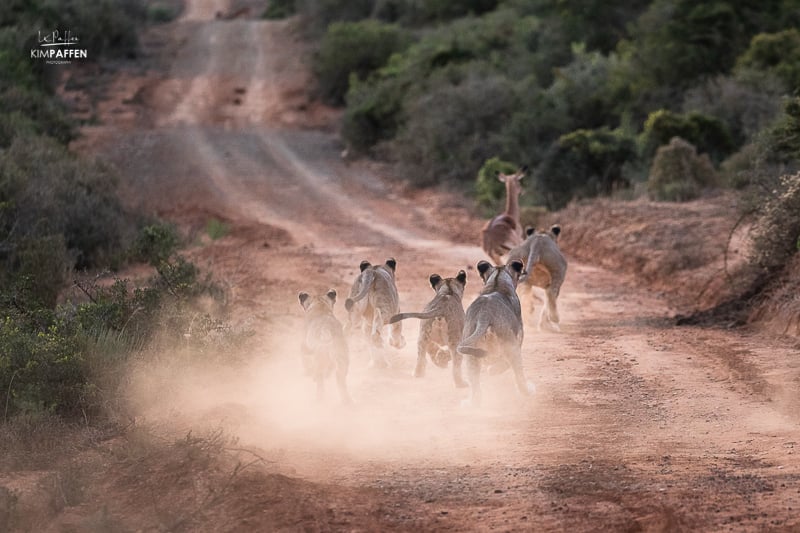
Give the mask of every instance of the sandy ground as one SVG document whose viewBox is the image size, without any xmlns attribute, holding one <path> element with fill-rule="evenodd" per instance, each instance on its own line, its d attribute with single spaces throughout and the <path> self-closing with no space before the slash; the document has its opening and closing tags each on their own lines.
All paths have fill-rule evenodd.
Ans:
<svg viewBox="0 0 800 533">
<path fill-rule="evenodd" d="M 365 340 L 352 337 L 350 387 L 355 406 L 339 406 L 331 382 L 324 403 L 313 402 L 313 385 L 299 372 L 297 329 L 302 316 L 296 292 L 338 289 L 337 315 L 344 320 L 342 303 L 362 259 L 378 262 L 395 256 L 402 309 L 419 310 L 432 295 L 426 279 L 433 272 L 452 277 L 462 268 L 469 272 L 465 305 L 478 293 L 480 281 L 473 265 L 484 256 L 476 244 L 481 221 L 462 208 L 464 200 L 441 193 L 408 193 L 384 180 L 376 167 L 340 159 L 341 145 L 332 128 L 336 113 L 307 100 L 307 51 L 291 21 L 214 20 L 226 3 L 189 2 L 184 17 L 161 30 L 171 45 L 167 70 L 141 83 L 132 113 L 119 100 L 106 102 L 119 118 L 87 131 L 88 149 L 120 167 L 128 200 L 200 232 L 211 217 L 228 222 L 231 234 L 190 248 L 192 258 L 227 284 L 234 320 L 247 321 L 258 331 L 257 345 L 244 364 L 227 367 L 148 368 L 131 377 L 132 401 L 142 420 L 180 434 L 221 429 L 240 446 L 267 462 L 229 480 L 223 497 L 188 502 L 175 496 L 178 480 L 153 460 L 152 475 L 134 483 L 119 471 L 107 477 L 103 492 L 116 496 L 84 504 L 88 509 L 103 504 L 126 530 L 247 531 L 495 530 L 500 531 L 793 531 L 800 529 L 800 417 L 798 345 L 793 341 L 742 331 L 673 326 L 674 302 L 658 291 L 638 288 L 626 274 L 575 261 L 575 252 L 565 247 L 570 266 L 560 300 L 562 333 L 540 332 L 527 319 L 523 352 L 526 371 L 538 390 L 530 400 L 517 396 L 511 375 L 485 376 L 485 405 L 476 410 L 459 407 L 467 392 L 453 387 L 449 373 L 430 365 L 425 379 L 412 378 L 418 325 L 405 322 L 406 348 L 389 351 L 389 370 L 368 370 Z M 571 221 L 560 220 L 566 234 Z"/>
</svg>

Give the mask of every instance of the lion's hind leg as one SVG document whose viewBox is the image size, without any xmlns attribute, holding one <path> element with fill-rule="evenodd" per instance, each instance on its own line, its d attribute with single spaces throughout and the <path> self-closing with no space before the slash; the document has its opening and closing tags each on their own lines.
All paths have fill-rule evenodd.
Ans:
<svg viewBox="0 0 800 533">
<path fill-rule="evenodd" d="M 390 339 L 389 338 L 390 345 L 397 349 L 401 349 L 405 346 L 406 342 L 402 334 L 402 324 L 399 322 L 390 325 L 391 330 Z"/>
<path fill-rule="evenodd" d="M 349 356 L 346 348 L 340 347 L 337 354 L 336 361 L 336 379 L 341 402 L 344 404 L 350 404 L 352 402 L 347 389 L 346 380 L 349 368 Z"/>
<path fill-rule="evenodd" d="M 480 383 L 481 361 L 479 357 L 472 355 L 466 355 L 466 359 L 468 376 L 470 389 L 470 398 L 463 401 L 461 406 L 468 407 L 479 407 L 482 399 Z"/>
<path fill-rule="evenodd" d="M 429 342 L 421 331 L 417 346 L 417 360 L 413 374 L 413 377 L 417 378 L 421 378 L 425 376 L 427 363 L 427 355 L 429 351 Z"/>
<path fill-rule="evenodd" d="M 452 372 L 454 383 L 457 388 L 465 388 L 470 385 L 464 380 L 462 372 L 462 367 L 463 355 L 457 352 L 455 343 L 449 347 L 449 349 L 452 355 Z"/>
<path fill-rule="evenodd" d="M 525 396 L 529 396 L 535 392 L 535 388 L 534 384 L 526 379 L 523 368 L 521 352 L 521 346 L 516 346 L 509 348 L 508 352 L 510 365 L 514 373 L 514 376 L 517 387 L 521 395 Z"/>
</svg>

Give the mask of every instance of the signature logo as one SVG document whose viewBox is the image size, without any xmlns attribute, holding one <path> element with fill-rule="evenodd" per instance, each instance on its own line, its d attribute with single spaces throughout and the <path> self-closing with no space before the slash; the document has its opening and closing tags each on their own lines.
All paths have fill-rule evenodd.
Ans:
<svg viewBox="0 0 800 533">
<path fill-rule="evenodd" d="M 49 32 L 43 32 L 39 30 L 37 36 L 38 48 L 32 48 L 30 51 L 30 59 L 42 59 L 48 64 L 70 64 L 73 59 L 84 59 L 88 58 L 88 54 L 87 50 L 76 46 L 80 38 L 69 30 L 63 31 L 57 29 Z"/>
<path fill-rule="evenodd" d="M 38 33 L 38 42 L 40 47 L 63 46 L 71 46 L 75 44 L 79 41 L 78 37 L 73 35 L 72 32 L 68 30 L 62 34 L 57 29 L 48 34 L 42 34 L 41 29 Z"/>
</svg>

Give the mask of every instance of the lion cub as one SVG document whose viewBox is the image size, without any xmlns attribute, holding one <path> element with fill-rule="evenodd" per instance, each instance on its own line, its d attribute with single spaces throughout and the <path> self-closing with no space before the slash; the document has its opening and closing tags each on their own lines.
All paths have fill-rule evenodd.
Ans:
<svg viewBox="0 0 800 533">
<path fill-rule="evenodd" d="M 514 260 L 503 266 L 493 266 L 486 261 L 480 261 L 476 267 L 485 283 L 480 294 L 467 309 L 462 338 L 456 350 L 466 357 L 471 394 L 470 405 L 477 406 L 481 403 L 480 374 L 482 362 L 505 369 L 509 366 L 512 368 L 518 390 L 523 395 L 530 395 L 534 390 L 534 385 L 526 380 L 523 369 L 521 351 L 523 332 L 520 303 L 516 293 L 516 287 L 520 278 L 525 274 L 522 261 Z"/>
<path fill-rule="evenodd" d="M 345 307 L 349 314 L 349 330 L 360 326 L 370 339 L 371 365 L 380 368 L 389 367 L 381 348 L 383 347 L 382 331 L 391 317 L 399 312 L 399 297 L 395 282 L 396 260 L 390 257 L 383 265 L 372 265 L 367 261 L 362 261 L 360 265 L 361 272 L 354 282 L 349 297 L 345 303 Z M 405 340 L 402 334 L 402 324 L 396 323 L 391 325 L 390 345 L 398 349 L 405 347 Z"/>
<path fill-rule="evenodd" d="M 557 299 L 567 271 L 567 262 L 560 250 L 558 240 L 561 230 L 560 225 L 552 225 L 549 231 L 538 232 L 531 228 L 526 229 L 527 237 L 523 243 L 509 252 L 509 261 L 516 260 L 522 261 L 528 274 L 522 277 L 520 281 L 530 288 L 532 298 L 531 305 L 531 312 L 533 312 L 533 302 L 537 300 L 541 301 L 534 293 L 534 287 L 539 287 L 545 290 L 547 305 L 542 307 L 538 323 L 540 331 L 545 321 L 550 328 L 556 331 L 560 331 L 559 324 L 560 320 L 557 305 Z"/>
<path fill-rule="evenodd" d="M 404 313 L 395 315 L 388 321 L 392 324 L 407 318 L 422 318 L 417 348 L 418 354 L 414 377 L 424 377 L 427 361 L 426 354 L 439 367 L 446 368 L 449 360 L 453 359 L 453 377 L 456 387 L 468 387 L 462 376 L 462 356 L 456 349 L 463 329 L 465 317 L 462 301 L 467 275 L 462 269 L 455 278 L 443 278 L 437 274 L 430 275 L 429 281 L 436 294 L 421 313 Z"/>
<path fill-rule="evenodd" d="M 349 362 L 348 350 L 342 326 L 338 319 L 332 314 L 337 294 L 334 289 L 330 289 L 324 296 L 311 296 L 305 292 L 300 292 L 298 296 L 300 303 L 305 311 L 305 320 L 302 341 L 302 361 L 306 373 L 314 378 L 317 386 L 317 399 L 322 400 L 325 378 L 331 375 L 335 368 L 338 388 L 341 401 L 346 404 L 350 403 L 350 399 L 346 385 L 346 377 L 348 372 Z"/>
</svg>

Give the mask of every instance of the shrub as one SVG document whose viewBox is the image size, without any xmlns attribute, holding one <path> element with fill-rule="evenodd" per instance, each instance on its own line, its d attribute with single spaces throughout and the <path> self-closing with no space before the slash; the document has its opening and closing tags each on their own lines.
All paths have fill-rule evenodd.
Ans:
<svg viewBox="0 0 800 533">
<path fill-rule="evenodd" d="M 724 123 L 731 135 L 733 146 L 740 147 L 752 141 L 755 135 L 771 124 L 781 111 L 781 100 L 782 90 L 772 78 L 760 78 L 758 84 L 746 83 L 737 77 L 727 76 L 719 76 L 687 91 L 684 95 L 682 107 L 686 116 L 696 113 L 704 113 Z"/>
<path fill-rule="evenodd" d="M 470 15 L 479 15 L 493 10 L 499 5 L 499 0 L 430 0 L 423 2 L 412 0 L 389 0 L 375 2 L 374 14 L 382 20 L 395 21 L 407 25 L 429 24 L 453 19 Z"/>
<path fill-rule="evenodd" d="M 800 172 L 792 175 L 783 175 L 780 180 L 780 188 L 767 200 L 760 215 L 753 228 L 753 250 L 752 259 L 757 266 L 767 273 L 774 273 L 785 265 L 791 256 L 797 252 L 800 241 Z"/>
<path fill-rule="evenodd" d="M 401 115 L 403 108 L 403 100 L 409 88 L 410 83 L 392 78 L 385 78 L 379 81 L 360 83 L 354 76 L 347 95 L 347 107 L 344 114 L 342 124 L 342 135 L 350 147 L 358 151 L 365 152 L 379 142 L 393 137 L 401 122 Z"/>
<path fill-rule="evenodd" d="M 739 77 L 755 81 L 765 75 L 774 76 L 783 83 L 785 90 L 791 91 L 800 86 L 800 32 L 796 27 L 781 32 L 770 34 L 761 33 L 753 37 L 747 50 L 737 59 L 734 71 Z"/>
<path fill-rule="evenodd" d="M 374 0 L 295 0 L 295 7 L 308 23 L 308 28 L 312 34 L 322 34 L 333 22 L 349 22 L 358 21 L 369 17 L 374 8 Z"/>
<path fill-rule="evenodd" d="M 32 329 L 9 316 L 0 323 L 0 386 L 5 393 L 4 418 L 23 412 L 33 412 L 44 411 L 73 416 L 81 412 L 86 385 L 86 377 L 82 371 L 81 347 L 78 338 L 70 334 L 64 322 L 56 321 L 43 330 Z"/>
<path fill-rule="evenodd" d="M 572 45 L 572 60 L 566 65 L 555 70 L 555 79 L 547 91 L 554 100 L 563 101 L 563 105 L 576 127 L 591 129 L 600 127 L 613 121 L 612 113 L 613 109 L 609 84 L 614 58 L 603 55 L 597 52 L 586 52 L 584 45 Z M 587 91 L 587 86 L 592 89 Z"/>
<path fill-rule="evenodd" d="M 602 194 L 606 194 L 629 185 L 623 171 L 623 166 L 636 158 L 635 144 L 632 138 L 621 131 L 603 128 L 595 130 L 578 130 L 562 136 L 551 146 L 542 162 L 535 171 L 537 186 L 549 209 L 558 209 L 564 207 L 573 197 L 590 197 Z"/>
<path fill-rule="evenodd" d="M 169 5 L 161 3 L 152 3 L 147 8 L 147 20 L 156 23 L 165 23 L 173 21 L 178 14 L 176 9 Z"/>
<path fill-rule="evenodd" d="M 406 48 L 410 43 L 410 35 L 397 26 L 372 20 L 367 21 L 334 23 L 329 27 L 320 44 L 320 48 L 315 56 L 313 68 L 323 97 L 330 102 L 338 105 L 343 104 L 351 74 L 360 80 L 364 80 L 373 71 L 384 65 L 391 55 Z"/>
<path fill-rule="evenodd" d="M 296 13 L 297 9 L 295 0 L 270 0 L 269 4 L 262 14 L 262 18 L 269 19 L 280 19 L 288 17 Z"/>
<path fill-rule="evenodd" d="M 800 159 L 800 95 L 787 100 L 784 107 L 784 113 L 772 128 L 768 130 L 767 135 L 769 146 L 773 158 L 781 161 L 797 163 Z"/>
<path fill-rule="evenodd" d="M 716 174 L 707 154 L 698 155 L 694 146 L 679 137 L 674 137 L 668 145 L 659 148 L 653 161 L 647 183 L 648 193 L 651 199 L 661 201 L 686 201 L 698 197 L 703 189 L 718 184 Z"/>
<path fill-rule="evenodd" d="M 499 76 L 470 74 L 466 79 L 455 85 L 438 79 L 428 92 L 407 103 L 408 118 L 391 147 L 391 153 L 401 161 L 404 173 L 414 184 L 427 185 L 473 179 L 482 162 L 498 151 L 498 140 L 492 133 L 500 130 L 503 123 L 507 121 L 515 102 L 512 87 L 506 78 Z"/>
<path fill-rule="evenodd" d="M 22 283 L 17 289 L 23 288 L 24 297 L 28 300 L 25 305 L 51 308 L 55 306 L 59 292 L 63 289 L 73 265 L 73 260 L 69 255 L 62 235 L 48 235 L 37 237 L 29 237 L 19 240 L 16 244 L 9 259 L 13 269 L 17 284 Z M 7 279 L 7 283 L 15 283 Z"/>
<path fill-rule="evenodd" d="M 137 24 L 145 20 L 146 14 L 143 3 L 138 0 L 56 0 L 53 13 L 58 18 L 50 24 L 63 25 L 71 28 L 81 38 L 81 45 L 87 48 L 94 55 L 135 57 L 138 49 Z"/>
<path fill-rule="evenodd" d="M 55 139 L 62 143 L 67 143 L 75 137 L 74 125 L 63 106 L 60 102 L 50 97 L 39 89 L 14 86 L 3 89 L 0 86 L 0 109 L 9 110 L 17 117 L 15 121 L 17 126 L 22 126 L 16 131 L 8 131 L 0 141 L 0 147 L 6 147 L 10 146 L 15 136 L 28 130 L 40 135 L 46 135 Z M 5 127 L 9 127 L 11 123 L 7 122 Z M 22 116 L 26 122 L 21 122 Z"/>
<path fill-rule="evenodd" d="M 212 240 L 216 240 L 225 237 L 230 231 L 230 226 L 224 222 L 221 221 L 214 218 L 207 221 L 206 228 L 206 233 Z"/>
<path fill-rule="evenodd" d="M 718 119 L 704 114 L 693 112 L 684 115 L 661 109 L 650 114 L 644 125 L 640 140 L 643 157 L 647 159 L 652 156 L 658 147 L 665 145 L 674 137 L 680 137 L 696 146 L 699 152 L 708 154 L 714 162 L 719 162 L 733 151 L 734 145 L 730 133 L 724 123 Z"/>
<path fill-rule="evenodd" d="M 343 122 L 342 134 L 352 147 L 364 151 L 381 141 L 393 138 L 405 121 L 411 116 L 410 103 L 422 101 L 431 89 L 448 85 L 457 85 L 470 76 L 470 71 L 475 70 L 493 77 L 522 78 L 528 74 L 530 54 L 527 45 L 539 26 L 537 21 L 531 17 L 517 17 L 512 11 L 503 10 L 487 14 L 479 19 L 468 18 L 455 21 L 428 35 L 402 52 L 391 56 L 387 64 L 378 70 L 364 82 L 352 81 L 346 98 L 347 108 Z M 477 165 L 468 175 L 474 175 Z"/>
<path fill-rule="evenodd" d="M 109 169 L 99 164 L 77 159 L 62 146 L 50 139 L 40 137 L 16 138 L 7 150 L 0 151 L 0 174 L 6 182 L 0 185 L 5 190 L 6 209 L 3 213 L 6 223 L 15 227 L 14 236 L 63 235 L 64 241 L 78 268 L 85 268 L 104 264 L 126 245 L 133 226 L 132 217 L 122 207 L 115 193 L 115 177 Z"/>
<path fill-rule="evenodd" d="M 139 234 L 132 247 L 132 258 L 136 260 L 146 262 L 152 266 L 157 266 L 163 262 L 167 261 L 176 251 L 180 243 L 180 239 L 177 229 L 174 225 L 167 223 L 156 223 L 142 227 Z"/>
</svg>

